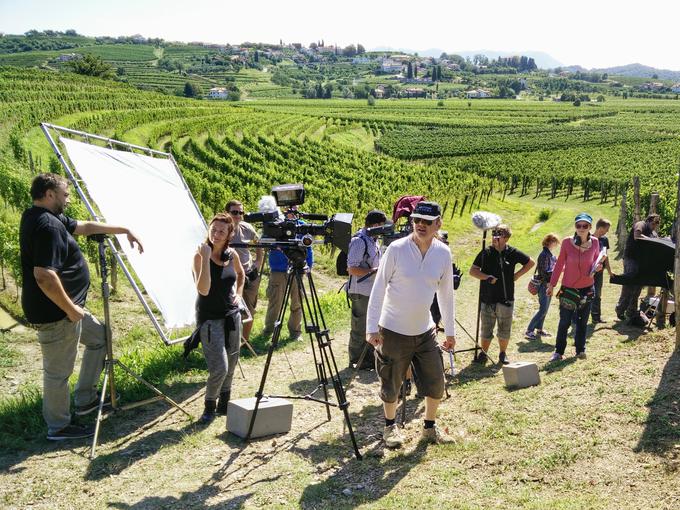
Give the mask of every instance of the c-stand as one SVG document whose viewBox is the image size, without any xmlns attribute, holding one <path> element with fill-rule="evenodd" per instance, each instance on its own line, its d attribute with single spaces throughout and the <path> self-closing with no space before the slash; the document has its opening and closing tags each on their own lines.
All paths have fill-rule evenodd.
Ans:
<svg viewBox="0 0 680 510">
<path fill-rule="evenodd" d="M 273 397 L 307 400 L 320 403 L 326 406 L 328 421 L 331 419 L 330 407 L 336 407 L 342 410 L 349 432 L 356 458 L 360 460 L 362 456 L 358 448 L 350 420 L 347 400 L 331 345 L 331 339 L 323 315 L 318 295 L 313 280 L 311 271 L 306 264 L 306 246 L 293 246 L 282 248 L 288 259 L 287 277 L 283 302 L 278 313 L 259 388 L 256 394 L 256 400 L 245 440 L 250 438 L 256 418 L 260 402 L 264 395 L 264 388 L 274 350 L 277 348 L 286 311 L 293 288 L 293 282 L 297 283 L 297 290 L 302 309 L 305 332 L 309 333 L 318 383 L 317 387 L 311 392 L 302 396 L 269 395 Z M 335 392 L 336 402 L 330 402 L 328 392 L 329 377 Z M 323 390 L 323 398 L 314 396 L 319 390 Z M 308 289 L 305 288 L 303 274 L 307 276 Z"/>
<path fill-rule="evenodd" d="M 104 378 L 100 398 L 91 450 L 89 459 L 94 459 L 101 422 L 103 418 L 103 409 L 108 387 L 111 397 L 111 411 L 122 411 L 160 400 L 164 400 L 178 409 L 192 419 L 191 415 L 170 398 L 133 371 L 113 356 L 112 335 L 110 324 L 110 316 L 109 299 L 110 291 L 108 281 L 108 268 L 105 247 L 106 236 L 102 234 L 88 236 L 98 243 L 98 249 L 101 277 L 101 286 L 103 303 L 106 350 L 106 357 L 104 363 Z M 140 401 L 123 405 L 118 401 L 114 373 L 114 366 L 119 367 L 138 381 L 154 392 L 157 396 Z"/>
</svg>

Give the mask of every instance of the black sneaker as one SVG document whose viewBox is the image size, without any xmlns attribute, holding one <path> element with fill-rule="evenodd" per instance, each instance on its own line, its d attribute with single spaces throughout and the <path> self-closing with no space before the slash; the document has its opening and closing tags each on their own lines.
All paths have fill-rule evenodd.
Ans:
<svg viewBox="0 0 680 510">
<path fill-rule="evenodd" d="M 473 361 L 480 364 L 484 364 L 488 361 L 488 357 L 486 353 L 482 351 L 476 356 L 478 357 Z"/>
<path fill-rule="evenodd" d="M 94 435 L 94 426 L 86 426 L 71 424 L 58 431 L 47 435 L 47 439 L 53 441 L 59 441 L 73 439 L 89 438 Z"/>
<path fill-rule="evenodd" d="M 499 354 L 499 364 L 506 365 L 510 364 L 511 362 L 509 358 L 507 356 L 506 352 L 502 351 Z"/>
<path fill-rule="evenodd" d="M 617 318 L 621 321 L 625 321 L 626 319 L 625 313 L 621 313 L 617 311 L 616 314 Z"/>
<path fill-rule="evenodd" d="M 80 416 L 86 415 L 98 409 L 101 396 L 99 394 L 93 401 L 86 405 L 80 406 L 75 406 L 75 415 Z M 111 401 L 110 394 L 107 394 L 103 406 L 103 411 L 107 411 L 111 409 Z"/>
</svg>

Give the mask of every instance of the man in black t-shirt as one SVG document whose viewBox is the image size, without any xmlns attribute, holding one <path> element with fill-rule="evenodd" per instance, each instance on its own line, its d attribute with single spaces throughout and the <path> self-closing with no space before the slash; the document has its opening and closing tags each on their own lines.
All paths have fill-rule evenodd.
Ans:
<svg viewBox="0 0 680 510">
<path fill-rule="evenodd" d="M 592 324 L 605 323 L 608 322 L 601 317 L 601 300 L 605 268 L 611 279 L 612 273 L 608 255 L 603 261 L 601 270 L 594 273 L 594 286 L 595 292 L 591 308 Z M 600 250 L 606 249 L 608 253 L 610 247 L 607 235 L 611 225 L 610 221 L 600 217 L 595 225 L 596 229 L 594 235 L 599 241 Z"/>
<path fill-rule="evenodd" d="M 76 415 L 83 415 L 97 409 L 99 401 L 97 387 L 106 354 L 104 327 L 84 307 L 90 282 L 88 266 L 73 235 L 114 234 L 126 234 L 132 247 L 136 243 L 141 254 L 143 250 L 137 238 L 126 228 L 95 222 L 77 221 L 64 215 L 63 211 L 69 203 L 68 181 L 56 174 L 40 174 L 32 181 L 31 192 L 33 206 L 23 212 L 20 227 L 20 245 L 23 280 L 22 305 L 27 320 L 35 325 L 43 357 L 43 415 L 47 424 L 49 441 L 88 437 L 94 434 L 93 428 L 71 424 L 69 387 L 68 380 L 73 371 L 79 342 L 85 346 L 79 377 L 74 393 Z"/>
<path fill-rule="evenodd" d="M 497 333 L 499 345 L 499 362 L 503 364 L 511 363 L 506 353 L 510 337 L 514 304 L 514 282 L 531 269 L 536 264 L 529 256 L 507 244 L 511 234 L 511 230 L 509 226 L 502 224 L 492 230 L 492 245 L 479 253 L 475 259 L 469 273 L 472 276 L 480 280 L 481 320 L 481 346 L 483 351 L 476 360 L 483 364 L 487 359 L 487 353 L 493 337 L 493 328 L 497 323 Z M 517 264 L 522 266 L 516 273 L 515 270 Z"/>
</svg>

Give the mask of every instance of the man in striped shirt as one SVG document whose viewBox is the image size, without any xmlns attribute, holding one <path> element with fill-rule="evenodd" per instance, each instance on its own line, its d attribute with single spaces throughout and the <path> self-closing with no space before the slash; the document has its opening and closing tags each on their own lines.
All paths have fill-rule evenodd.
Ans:
<svg viewBox="0 0 680 510">
<path fill-rule="evenodd" d="M 410 364 L 414 365 L 419 393 L 425 396 L 425 418 L 422 439 L 434 443 L 449 441 L 435 425 L 436 412 L 443 393 L 445 383 L 439 347 L 436 340 L 436 329 L 429 310 L 433 296 L 436 292 L 442 315 L 446 338 L 442 348 L 449 350 L 455 346 L 454 301 L 452 258 L 449 247 L 434 237 L 442 225 L 440 205 L 434 202 L 419 202 L 411 216 L 414 228 L 412 234 L 390 244 L 380 264 L 369 300 L 366 327 L 368 342 L 375 347 L 377 371 L 381 382 L 381 398 L 384 406 L 385 424 L 383 438 L 387 447 L 393 448 L 403 445 L 404 438 L 395 422 L 398 392 Z"/>
</svg>

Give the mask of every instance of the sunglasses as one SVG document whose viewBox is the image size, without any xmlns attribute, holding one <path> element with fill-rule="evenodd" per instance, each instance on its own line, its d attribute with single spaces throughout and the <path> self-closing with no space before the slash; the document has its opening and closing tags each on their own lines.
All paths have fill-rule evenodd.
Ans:
<svg viewBox="0 0 680 510">
<path fill-rule="evenodd" d="M 244 215 L 244 212 L 242 211 L 233 210 L 228 212 L 232 215 L 234 215 L 240 216 Z"/>
<path fill-rule="evenodd" d="M 588 229 L 590 228 L 590 224 L 586 223 L 579 223 L 575 225 L 576 230 L 577 229 Z"/>
<path fill-rule="evenodd" d="M 492 230 L 492 236 L 495 237 L 507 237 L 507 232 L 502 230 Z"/>
<path fill-rule="evenodd" d="M 422 223 L 427 226 L 431 226 L 433 224 L 433 220 L 424 219 L 419 217 L 413 217 L 412 220 L 414 224 L 418 224 Z"/>
</svg>

